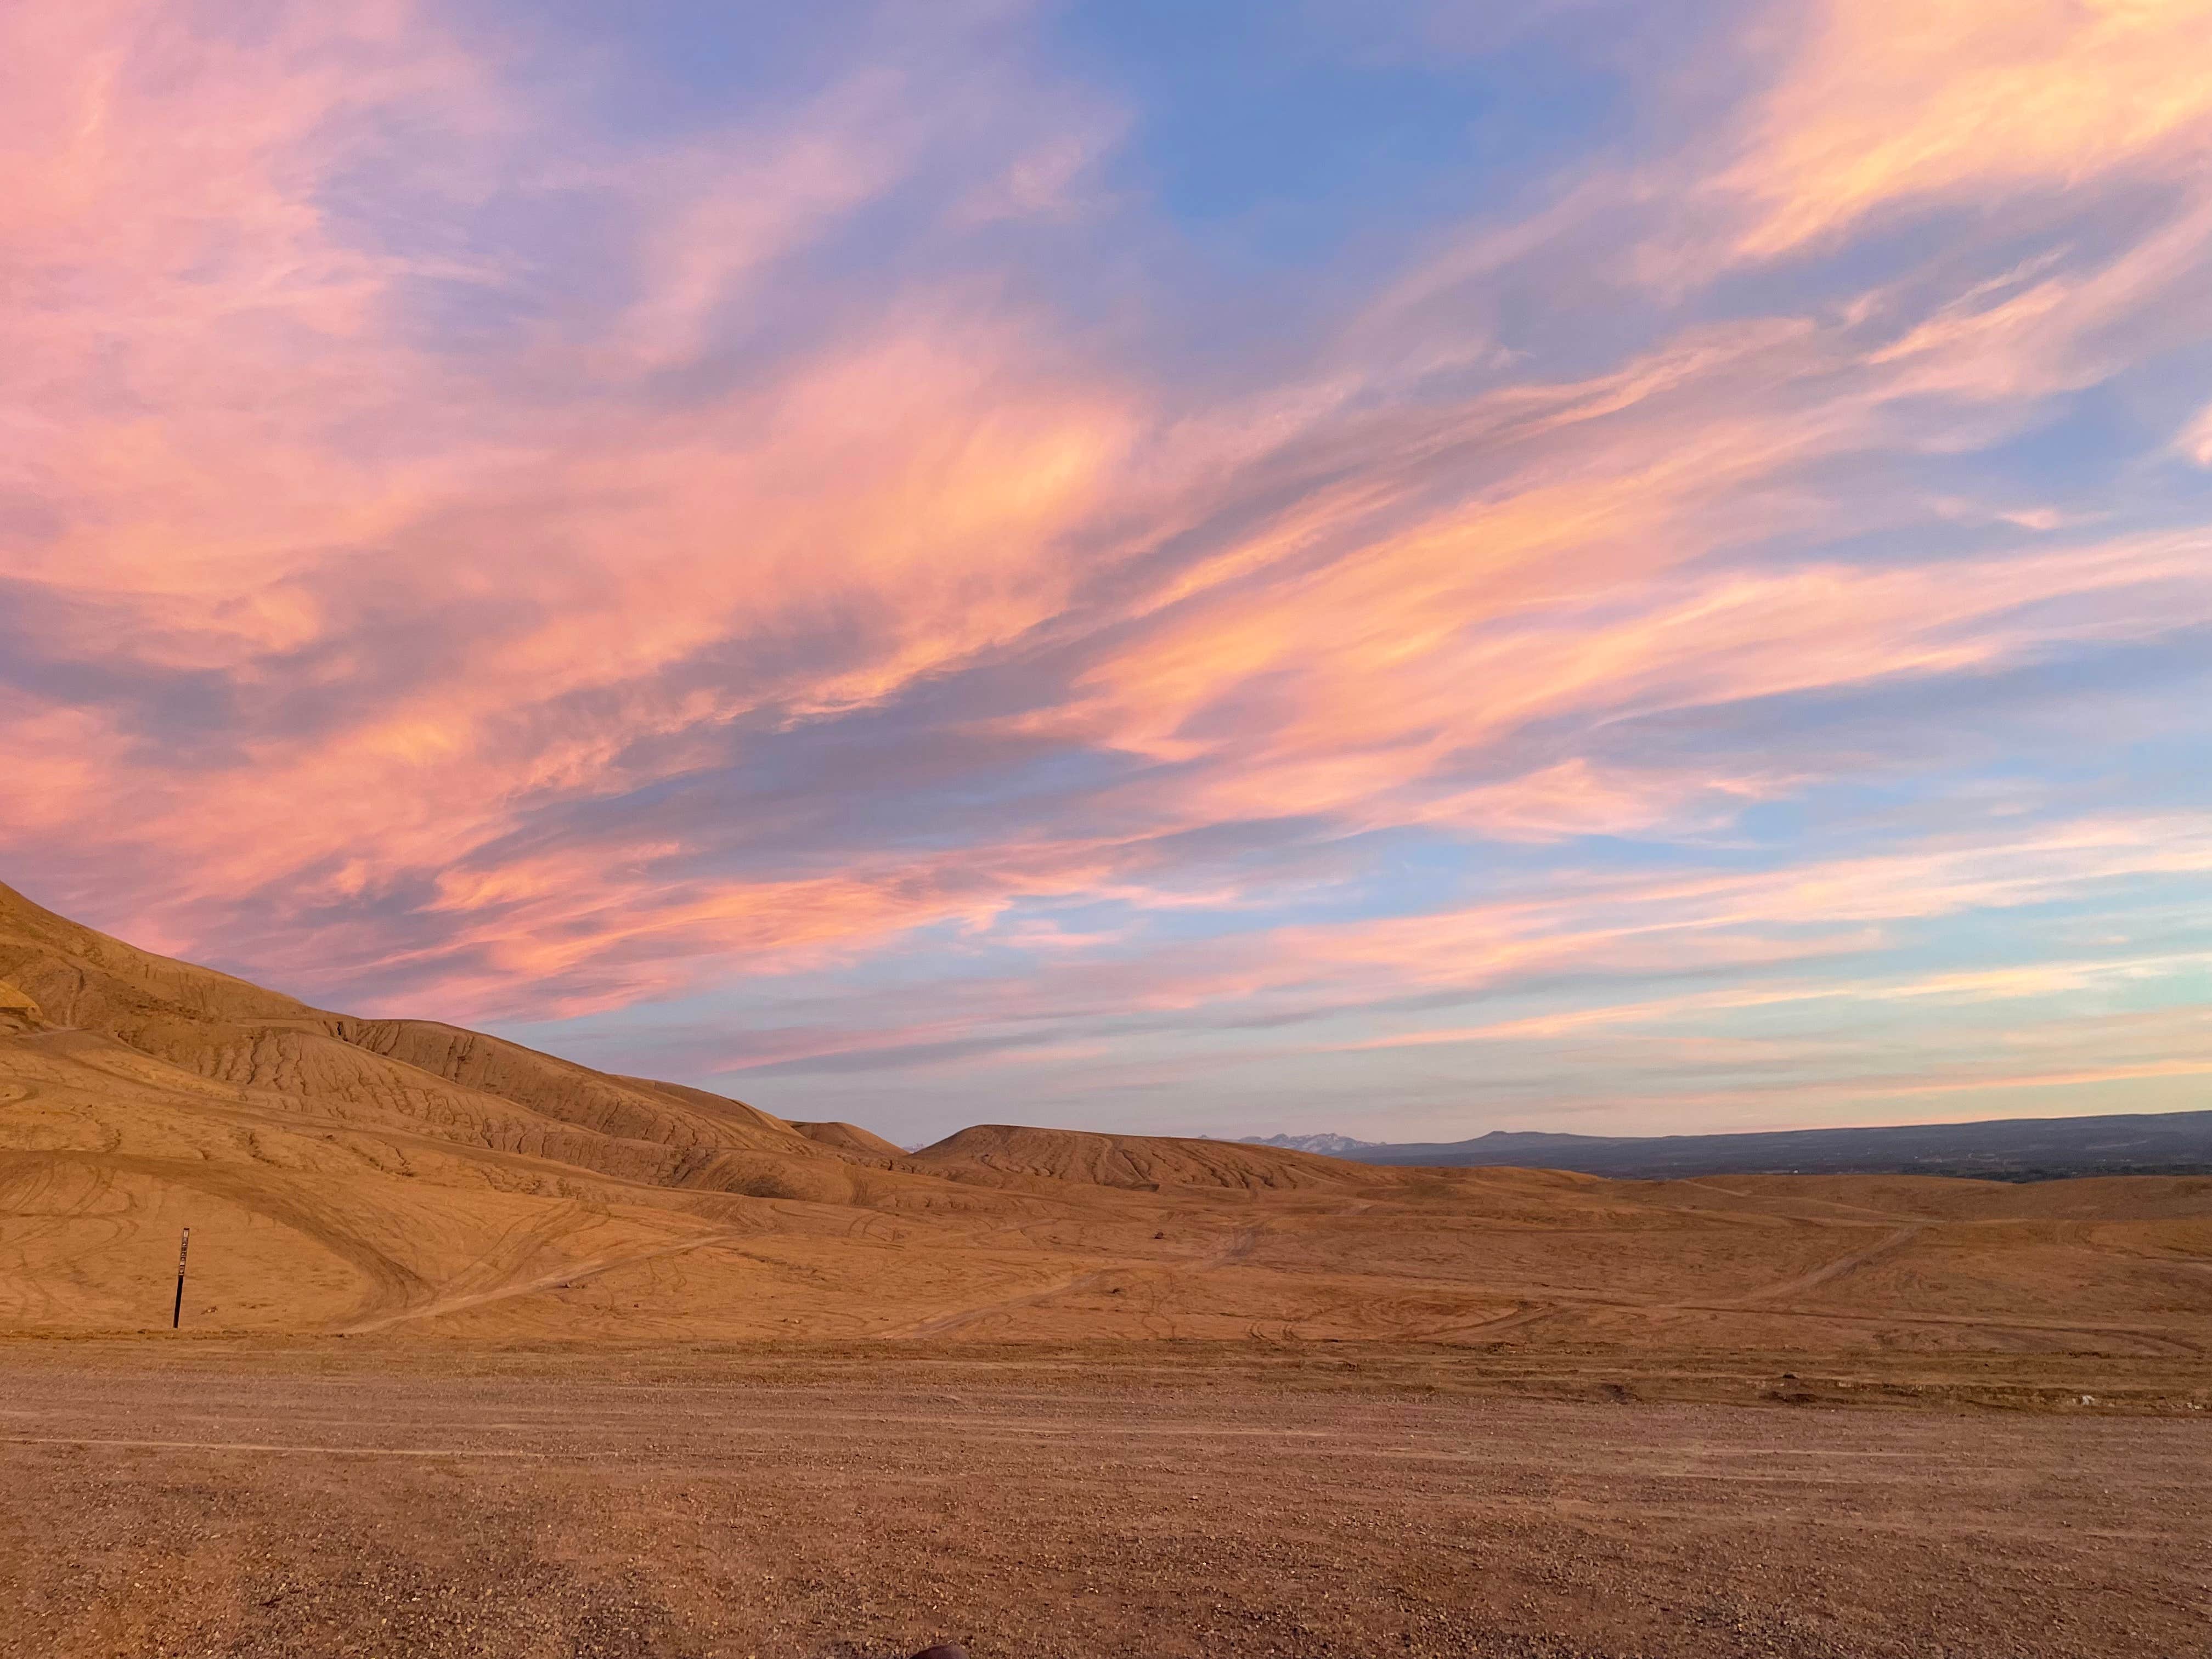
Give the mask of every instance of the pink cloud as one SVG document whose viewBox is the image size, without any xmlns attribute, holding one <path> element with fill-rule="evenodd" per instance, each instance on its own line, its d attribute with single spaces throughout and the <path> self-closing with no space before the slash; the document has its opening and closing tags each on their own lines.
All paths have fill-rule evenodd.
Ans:
<svg viewBox="0 0 2212 1659">
<path fill-rule="evenodd" d="M 1828 0 L 1814 9 L 1806 38 L 1770 94 L 1727 184 L 1759 202 L 1760 211 L 1740 244 L 1746 253 L 1771 255 L 1830 234 L 1894 202 L 1972 196 L 2028 186 L 2075 187 L 2116 169 L 2139 169 L 2168 177 L 2202 170 L 2212 128 L 2212 77 L 2207 75 L 2212 6 L 2197 0 L 1933 0 L 1905 16 L 1881 0 Z"/>
<path fill-rule="evenodd" d="M 1899 922 L 2112 878 L 2204 873 L 2201 828 L 2177 810 L 1757 874 L 1606 882 L 1563 865 L 1521 899 L 1377 921 L 1283 926 L 1277 912 L 1307 875 L 1188 857 L 1177 842 L 1295 821 L 1316 848 L 1390 831 L 1529 851 L 1596 836 L 1696 840 L 1883 756 L 1639 750 L 1619 731 L 1675 716 L 2019 672 L 2056 653 L 2169 640 L 2212 622 L 2212 550 L 2203 535 L 1923 475 L 2212 328 L 2203 161 L 2212 11 L 2193 0 L 1887 8 L 1838 0 L 1782 30 L 1771 82 L 1662 155 L 1604 157 L 1518 218 L 1439 228 L 1397 268 L 1364 270 L 1332 315 L 1231 371 L 1133 350 L 1110 283 L 1046 294 L 952 240 L 1070 228 L 1108 210 L 1099 167 L 1134 124 L 1109 98 L 1059 98 L 1037 64 L 847 64 L 815 94 L 677 130 L 594 131 L 568 100 L 589 64 L 535 78 L 433 9 L 386 0 L 359 8 L 46 5 L 0 16 L 0 154 L 24 185 L 7 225 L 0 493 L 26 668 L 0 692 L 9 853 L 70 872 L 118 925 L 177 950 L 219 947 L 258 906 L 260 970 L 453 1013 L 579 1015 L 729 981 L 850 968 L 936 929 L 1049 963 L 1043 982 L 995 981 L 988 1009 L 891 1023 L 898 1043 L 960 1042 L 998 1020 L 1200 1009 L 1260 999 L 1328 1009 L 1562 972 L 1759 971 L 1861 951 Z M 651 806 L 703 773 L 769 771 L 792 733 L 842 734 L 897 715 L 910 745 L 1019 754 L 896 788 L 822 762 L 790 790 L 850 788 L 872 835 L 824 845 L 821 811 L 793 833 Z M 1946 261 L 1723 295 L 1756 262 L 1813 258 L 1899 207 L 2142 187 L 2135 220 L 1962 230 Z M 1509 326 L 1508 287 L 1619 335 L 1542 358 Z M 580 254 L 471 231 L 492 210 L 590 226 L 605 242 Z M 922 224 L 907 267 L 833 246 L 890 208 Z M 1146 960 L 1143 917 L 1197 909 L 1235 932 Z M 1114 904 L 1115 921 L 1038 921 L 1024 905 Z M 2181 424 L 2179 453 L 2212 465 L 2203 416 Z"/>
</svg>

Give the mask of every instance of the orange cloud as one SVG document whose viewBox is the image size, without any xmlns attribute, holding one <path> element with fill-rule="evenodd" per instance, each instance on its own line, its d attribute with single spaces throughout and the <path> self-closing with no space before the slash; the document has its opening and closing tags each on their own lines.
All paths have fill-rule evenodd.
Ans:
<svg viewBox="0 0 2212 1659">
<path fill-rule="evenodd" d="M 1361 822 L 1448 822 L 1509 836 L 1560 807 L 1559 824 L 1653 825 L 1700 793 L 1757 798 L 1769 786 L 1752 778 L 1646 780 L 1632 805 L 1619 783 L 1596 805 L 1587 762 L 1540 769 L 1510 785 L 1437 789 L 1429 783 L 1456 760 L 1532 721 L 1698 706 L 1990 666 L 2060 638 L 2118 637 L 2212 614 L 2212 550 L 2193 532 L 1904 569 L 1681 570 L 1707 538 L 1748 536 L 1762 527 L 1758 487 L 1873 416 L 1869 401 L 1753 433 L 1729 417 L 1704 430 L 1657 411 L 1625 441 L 1597 436 L 1571 482 L 1547 478 L 1542 459 L 1517 491 L 1354 542 L 1334 558 L 1316 562 L 1271 528 L 1260 556 L 1215 590 L 1191 595 L 1088 678 L 1086 701 L 1061 716 L 1101 739 L 1145 755 L 1196 767 L 1189 811 L 1207 817 L 1327 812 Z M 2060 620 L 2028 607 L 2063 598 L 2074 607 Z M 1719 501 L 1735 509 L 1725 528 L 1705 519 Z M 1561 792 L 1571 783 L 1588 805 L 1567 808 Z"/>
<path fill-rule="evenodd" d="M 993 238 L 1077 224 L 1117 117 L 1042 94 L 1033 75 L 933 82 L 926 66 L 854 61 L 787 107 L 594 133 L 556 75 L 516 73 L 501 41 L 402 0 L 338 9 L 88 2 L 0 12 L 0 155 L 23 186 L 6 223 L 0 462 L 7 842 L 115 908 L 100 919 L 182 951 L 251 939 L 258 970 L 456 1013 L 581 1013 L 726 981 L 832 971 L 900 948 L 921 930 L 1053 966 L 957 992 L 989 1004 L 890 1021 L 899 1042 L 959 1046 L 1011 1024 L 1238 1007 L 1298 1018 L 1571 975 L 1734 975 L 1730 1007 L 1760 1006 L 1762 975 L 1878 947 L 1911 920 L 2206 870 L 2202 826 L 2172 809 L 1740 875 L 1595 876 L 1557 848 L 1587 836 L 1710 839 L 1882 753 L 1644 742 L 1671 720 L 2021 669 L 2053 652 L 2168 642 L 2212 620 L 2212 547 L 2201 530 L 1946 474 L 1940 465 L 2203 334 L 2212 212 L 2196 179 L 2211 96 L 2204 3 L 1827 4 L 1724 141 L 1596 168 L 1522 219 L 1437 231 L 1428 262 L 1227 369 L 1182 347 L 1148 357 L 1129 298 L 1086 269 L 1131 256 L 1116 220 L 1054 304 Z M 1944 262 L 1790 288 L 1738 257 L 1817 252 L 1895 204 L 2119 180 L 2164 187 L 2130 226 L 1962 234 Z M 1513 899 L 1378 921 L 1285 923 L 1382 830 L 1543 866 Z M 1167 910 L 1204 911 L 1218 933 L 1151 955 L 1145 928 Z M 2178 453 L 2212 466 L 2210 416 L 2182 426 Z M 930 227 L 887 257 L 871 240 L 895 216 Z M 1678 212 L 1694 251 L 1652 279 Z M 540 245 L 510 226 L 539 215 L 570 233 Z M 878 1040 L 842 1030 L 786 1056 Z"/>
<path fill-rule="evenodd" d="M 359 165 L 381 123 L 420 123 L 468 157 L 453 173 L 533 167 L 515 133 L 538 119 L 416 7 L 391 3 L 344 11 L 275 8 L 265 31 L 232 30 L 216 10 L 120 6 L 9 12 L 0 43 L 15 87 L 0 133 L 29 186 L 4 232 L 31 275 L 0 330 L 0 351 L 21 370 L 14 483 L 49 504 L 54 533 L 9 548 L 8 574 L 65 599 L 47 641 L 127 672 L 216 678 L 226 696 L 270 716 L 234 722 L 219 760 L 173 766 L 155 738 L 126 744 L 90 712 L 27 712 L 0 741 L 47 824 L 85 819 L 94 795 L 129 789 L 148 864 L 181 872 L 169 903 L 336 865 L 355 894 L 495 839 L 533 799 L 623 787 L 629 753 L 771 708 L 799 719 L 864 706 L 1028 629 L 1064 606 L 1075 575 L 1060 539 L 1099 507 L 1131 427 L 1125 394 L 1064 372 L 1024 324 L 933 295 L 714 397 L 658 407 L 651 376 L 690 357 L 750 274 L 883 189 L 926 112 L 866 75 L 779 134 L 736 133 L 647 167 L 639 296 L 596 335 L 524 337 L 525 358 L 477 365 L 409 340 L 398 307 L 423 257 L 366 247 L 321 204 L 334 173 Z M 757 659 L 739 674 L 686 666 L 720 654 Z M 714 903 L 777 908 L 740 884 Z M 609 175 L 569 168 L 560 187 L 584 191 Z M 282 708 L 306 699 L 320 712 L 295 727 Z"/>
<path fill-rule="evenodd" d="M 2212 4 L 2206 0 L 1931 0 L 1903 11 L 1886 0 L 1825 0 L 1795 58 L 1771 91 L 1726 185 L 1755 200 L 1760 211 L 1738 244 L 1745 254 L 1771 256 L 1834 232 L 1889 203 L 1917 198 L 1960 198 L 2004 188 L 2074 186 L 2118 167 L 2145 167 L 2173 178 L 2199 173 L 2212 155 Z"/>
</svg>

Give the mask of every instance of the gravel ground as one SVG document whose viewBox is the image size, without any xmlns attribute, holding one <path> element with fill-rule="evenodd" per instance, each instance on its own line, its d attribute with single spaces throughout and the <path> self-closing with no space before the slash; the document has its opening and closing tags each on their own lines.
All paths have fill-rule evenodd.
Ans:
<svg viewBox="0 0 2212 1659">
<path fill-rule="evenodd" d="M 1185 1363 L 1165 1381 L 895 1352 L 842 1371 L 674 1353 L 641 1362 L 453 1355 L 201 1355 L 185 1366 L 126 1348 L 0 1354 L 0 1656 L 903 1656 L 932 1641 L 964 1641 L 976 1659 L 1087 1656 L 2180 1656 L 2212 1653 L 2212 1423 L 2196 1418 L 1546 1399 L 1424 1391 L 1383 1380 L 1321 1390 Z"/>
</svg>

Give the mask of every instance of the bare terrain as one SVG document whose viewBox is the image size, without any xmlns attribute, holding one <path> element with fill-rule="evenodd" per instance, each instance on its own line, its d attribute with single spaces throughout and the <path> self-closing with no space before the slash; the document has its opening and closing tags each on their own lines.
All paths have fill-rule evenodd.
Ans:
<svg viewBox="0 0 2212 1659">
<path fill-rule="evenodd" d="M 2114 1177 L 2021 1185 L 1921 1177 L 1746 1176 L 1635 1182 L 1533 1170 L 1379 1168 L 1270 1146 L 979 1125 L 912 1156 L 849 1124 L 796 1124 L 702 1089 L 605 1073 L 435 1022 L 343 1016 L 100 936 L 0 890 L 0 1333 L 97 1334 L 161 1330 L 169 1322 L 178 1236 L 193 1229 L 184 1322 L 196 1333 L 397 1334 L 470 1343 L 842 1340 L 1415 1341 L 1581 1351 L 2063 1355 L 2191 1360 L 2212 1350 L 2212 1176 Z"/>
<path fill-rule="evenodd" d="M 2186 1655 L 2212 1650 L 2212 1437 L 2200 1420 L 2096 1413 L 1815 1409 L 1638 1401 L 1632 1383 L 1583 1401 L 1492 1392 L 1480 1369 L 1443 1353 L 1388 1357 L 946 1349 L 521 1353 L 410 1345 L 361 1351 L 35 1344 L 0 1352 L 0 1447 L 10 1500 L 0 1515 L 0 1655 L 901 1656 L 946 1638 L 987 1656 L 1672 1656 Z"/>
<path fill-rule="evenodd" d="M 988 1655 L 2177 1655 L 2212 1651 L 2204 1551 L 2212 1430 L 2212 1177 L 2130 1176 L 2018 1184 L 1911 1176 L 1729 1176 L 1632 1182 L 1538 1170 L 1380 1168 L 1277 1147 L 984 1125 L 910 1155 L 852 1124 L 797 1123 L 695 1087 L 599 1073 L 458 1027 L 335 1014 L 82 928 L 0 890 L 0 1655 L 899 1655 L 948 1637 Z M 179 1232 L 193 1237 L 181 1333 L 169 1331 Z"/>
</svg>

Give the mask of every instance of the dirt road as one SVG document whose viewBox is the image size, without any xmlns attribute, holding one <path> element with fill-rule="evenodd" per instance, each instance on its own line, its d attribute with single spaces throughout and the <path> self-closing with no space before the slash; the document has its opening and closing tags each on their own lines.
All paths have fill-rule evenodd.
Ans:
<svg viewBox="0 0 2212 1659">
<path fill-rule="evenodd" d="M 2200 1418 L 1559 1401 L 1437 1392 L 1352 1375 L 1341 1388 L 1286 1386 L 1249 1367 L 1088 1368 L 1079 1358 L 1019 1365 L 923 1348 L 818 1365 L 673 1352 L 600 1357 L 328 1350 L 293 1354 L 24 1346 L 0 1355 L 0 1655 L 890 1656 L 957 1638 L 983 1659 L 1140 1656 L 2104 1656 L 2212 1653 L 2212 1425 Z"/>
</svg>

